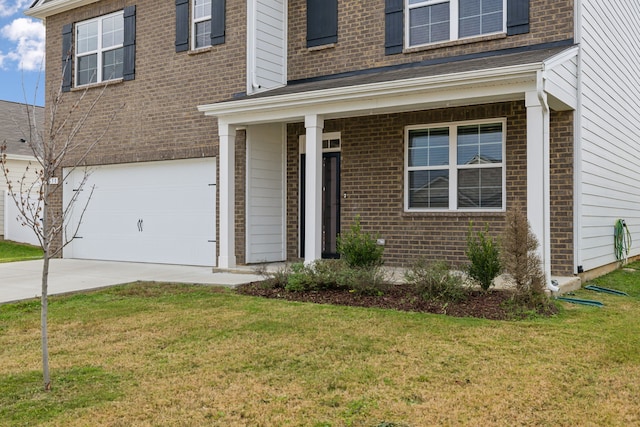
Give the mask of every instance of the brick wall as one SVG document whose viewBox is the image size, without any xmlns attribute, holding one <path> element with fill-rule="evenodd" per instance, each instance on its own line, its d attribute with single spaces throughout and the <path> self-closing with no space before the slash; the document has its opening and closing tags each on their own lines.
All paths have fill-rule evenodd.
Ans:
<svg viewBox="0 0 640 427">
<path fill-rule="evenodd" d="M 59 87 L 61 64 L 61 31 L 64 24 L 76 22 L 121 10 L 126 6 L 136 5 L 136 80 L 113 84 L 107 88 L 78 138 L 93 137 L 104 129 L 108 118 L 114 111 L 118 114 L 104 141 L 95 148 L 87 158 L 87 164 L 120 163 L 198 157 L 217 156 L 217 122 L 197 111 L 197 105 L 210 103 L 229 98 L 234 94 L 245 90 L 246 48 L 246 2 L 239 0 L 228 0 L 227 6 L 226 42 L 197 54 L 186 52 L 175 53 L 175 3 L 155 0 L 105 0 L 62 14 L 47 18 L 47 94 Z M 74 90 L 63 95 L 65 105 L 69 106 L 82 95 L 83 91 Z M 93 99 L 101 92 L 101 86 L 88 90 L 87 98 Z M 51 96 L 46 100 L 51 106 Z M 87 108 L 85 103 L 79 110 Z"/>
<path fill-rule="evenodd" d="M 338 0 L 338 41 L 335 46 L 319 50 L 315 49 L 309 50 L 306 46 L 306 0 L 290 0 L 289 5 L 288 49 L 289 53 L 288 66 L 288 79 L 293 80 L 336 73 L 459 55 L 569 39 L 574 37 L 573 32 L 573 0 L 531 0 L 530 19 L 530 33 L 513 36 L 489 36 L 440 44 L 436 47 L 414 49 L 409 53 L 385 56 L 384 51 L 385 0 L 360 1 Z"/>
<path fill-rule="evenodd" d="M 246 90 L 246 2 L 241 0 L 227 0 L 226 43 L 198 52 L 175 52 L 175 2 L 151 0 L 105 0 L 75 10 L 47 18 L 47 50 L 46 101 L 48 109 L 53 106 L 52 94 L 60 87 L 62 39 L 62 26 L 121 10 L 127 6 L 136 5 L 136 73 L 135 80 L 110 84 L 102 94 L 103 84 L 86 91 L 74 89 L 68 93 L 64 93 L 57 117 L 58 121 L 65 118 L 71 106 L 84 95 L 86 100 L 81 101 L 72 118 L 77 121 L 80 114 L 88 109 L 91 102 L 100 97 L 94 110 L 74 141 L 81 144 L 81 148 L 68 156 L 64 165 L 70 165 L 83 153 L 83 149 L 108 127 L 108 132 L 85 159 L 84 164 L 93 165 L 218 156 L 217 121 L 197 111 L 197 106 L 230 98 L 234 94 Z M 59 212 L 61 204 L 61 194 L 56 193 L 53 208 Z M 110 117 L 115 113 L 116 117 L 109 127 Z M 243 134 L 239 133 L 240 148 L 243 142 Z"/>
<path fill-rule="evenodd" d="M 510 102 L 477 106 L 331 120 L 325 123 L 325 132 L 340 131 L 342 140 L 341 191 L 348 196 L 342 199 L 341 222 L 343 231 L 351 224 L 356 215 L 360 215 L 363 230 L 379 235 L 386 240 L 384 260 L 387 265 L 409 265 L 415 258 L 424 257 L 433 260 L 446 260 L 454 264 L 465 264 L 466 234 L 471 220 L 478 226 L 489 225 L 490 233 L 497 236 L 504 227 L 505 213 L 404 212 L 404 127 L 411 125 L 507 117 L 506 153 L 507 209 L 518 207 L 526 211 L 526 109 L 523 102 Z M 298 137 L 305 132 L 303 123 L 288 125 L 287 172 L 288 185 L 287 200 L 287 249 L 290 260 L 295 260 L 298 254 L 299 168 Z M 567 250 L 571 240 L 571 229 L 567 227 L 567 214 L 570 222 L 571 203 L 567 202 L 562 193 L 554 193 L 553 207 L 553 228 L 562 230 L 555 237 L 559 243 L 554 247 L 553 274 L 568 274 L 573 262 L 572 252 Z M 554 160 L 558 157 L 565 159 L 572 147 L 572 136 L 566 132 L 572 125 L 572 118 L 565 113 L 558 113 L 553 115 L 560 123 L 552 125 L 552 143 Z M 572 171 L 564 160 L 553 167 L 553 186 L 565 190 L 572 185 Z"/>
</svg>

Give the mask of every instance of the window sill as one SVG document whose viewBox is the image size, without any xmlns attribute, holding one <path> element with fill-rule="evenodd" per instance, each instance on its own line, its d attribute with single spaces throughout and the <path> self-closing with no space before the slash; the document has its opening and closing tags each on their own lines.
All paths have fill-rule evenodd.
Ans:
<svg viewBox="0 0 640 427">
<path fill-rule="evenodd" d="M 118 78 L 120 79 L 115 79 L 111 80 L 88 84 L 86 85 L 78 86 L 71 88 L 71 92 L 82 91 L 98 87 L 102 87 L 109 86 L 117 84 L 120 84 L 124 82 L 124 78 Z"/>
<path fill-rule="evenodd" d="M 204 47 L 200 48 L 191 50 L 188 51 L 188 55 L 192 56 L 195 55 L 203 54 L 204 53 L 209 52 L 212 50 L 212 46 L 206 46 L 208 47 Z"/>
<path fill-rule="evenodd" d="M 310 52 L 320 51 L 334 48 L 336 47 L 336 43 L 331 43 L 327 44 L 318 46 L 315 46 L 307 48 L 307 51 Z"/>
<path fill-rule="evenodd" d="M 430 216 L 457 217 L 484 217 L 493 215 L 496 216 L 503 216 L 507 213 L 504 209 L 496 209 L 494 210 L 404 210 L 403 215 L 408 217 L 429 215 Z"/>
<path fill-rule="evenodd" d="M 499 33 L 495 34 L 460 39 L 451 41 L 439 42 L 431 44 L 417 46 L 407 47 L 403 49 L 403 53 L 414 53 L 419 52 L 439 49 L 449 47 L 483 42 L 502 39 L 508 38 L 506 33 Z"/>
</svg>

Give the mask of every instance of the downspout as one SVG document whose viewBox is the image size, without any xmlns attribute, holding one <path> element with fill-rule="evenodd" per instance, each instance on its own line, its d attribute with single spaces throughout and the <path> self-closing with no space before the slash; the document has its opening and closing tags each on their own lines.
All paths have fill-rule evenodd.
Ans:
<svg viewBox="0 0 640 427">
<path fill-rule="evenodd" d="M 552 292 L 559 292 L 559 286 L 553 284 L 551 277 L 551 251 L 550 246 L 551 242 L 550 233 L 550 159 L 549 155 L 550 151 L 550 131 L 549 127 L 550 113 L 550 109 L 544 87 L 544 83 L 546 76 L 545 64 L 543 62 L 542 69 L 536 73 L 536 92 L 545 117 L 543 121 L 543 140 L 546 146 L 543 150 L 544 154 L 543 165 L 544 163 L 543 178 L 543 190 L 545 194 L 544 209 L 544 240 L 542 249 L 543 261 L 546 285 L 546 288 Z"/>
</svg>

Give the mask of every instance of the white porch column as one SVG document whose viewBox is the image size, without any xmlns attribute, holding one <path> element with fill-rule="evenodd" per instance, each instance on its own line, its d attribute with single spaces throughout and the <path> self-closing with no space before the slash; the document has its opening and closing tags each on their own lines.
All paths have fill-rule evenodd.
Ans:
<svg viewBox="0 0 640 427">
<path fill-rule="evenodd" d="M 549 111 L 545 93 L 542 100 L 537 91 L 526 92 L 527 124 L 527 216 L 533 232 L 536 236 L 540 245 L 538 251 L 543 264 L 542 267 L 548 284 L 551 279 L 550 199 L 550 156 Z"/>
<path fill-rule="evenodd" d="M 236 128 L 226 122 L 218 121 L 219 139 L 219 155 L 218 157 L 219 169 L 219 248 L 218 267 L 225 269 L 236 267 L 235 246 L 235 148 Z"/>
<path fill-rule="evenodd" d="M 324 120 L 322 116 L 316 115 L 309 115 L 305 117 L 306 137 L 306 144 L 305 149 L 306 153 L 305 172 L 306 185 L 305 186 L 305 263 L 309 263 L 321 258 L 322 248 L 322 136 L 324 125 Z"/>
</svg>

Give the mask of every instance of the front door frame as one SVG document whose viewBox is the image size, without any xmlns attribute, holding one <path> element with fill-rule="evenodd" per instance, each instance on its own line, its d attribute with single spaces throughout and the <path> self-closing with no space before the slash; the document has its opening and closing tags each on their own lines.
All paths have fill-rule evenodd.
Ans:
<svg viewBox="0 0 640 427">
<path fill-rule="evenodd" d="M 327 159 L 333 158 L 337 158 L 335 174 L 335 213 L 334 217 L 336 222 L 335 226 L 336 236 L 340 233 L 341 205 L 340 189 L 341 187 L 341 136 L 340 132 L 331 132 L 322 134 L 322 169 L 323 173 L 322 180 L 322 227 L 323 231 L 322 244 L 322 258 L 339 258 L 337 251 L 327 251 L 325 235 L 326 226 L 325 221 L 326 217 L 325 212 L 325 208 L 329 201 L 325 197 L 327 184 L 325 172 Z M 299 142 L 299 207 L 299 257 L 305 258 L 305 235 L 306 231 L 305 226 L 305 201 L 306 193 L 305 188 L 306 172 L 305 163 L 306 159 L 305 146 L 306 139 L 305 135 L 301 135 Z"/>
</svg>

